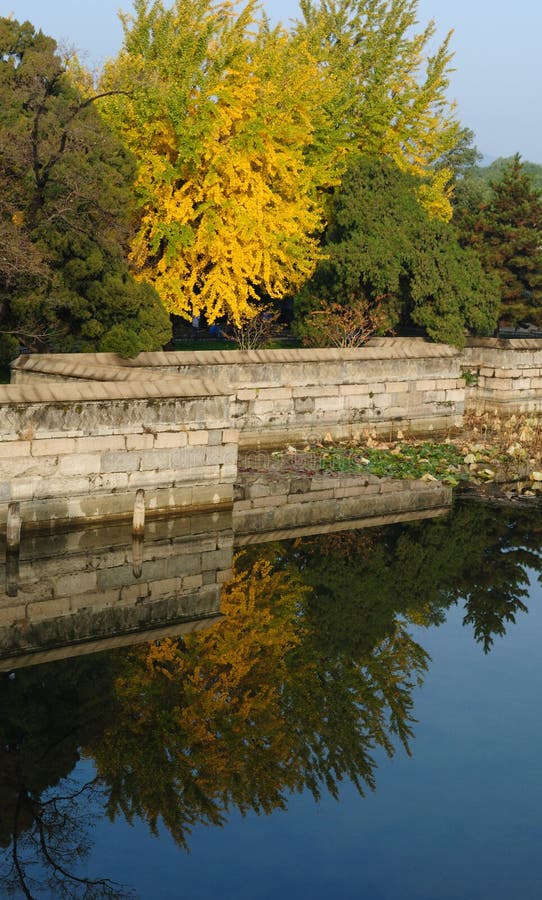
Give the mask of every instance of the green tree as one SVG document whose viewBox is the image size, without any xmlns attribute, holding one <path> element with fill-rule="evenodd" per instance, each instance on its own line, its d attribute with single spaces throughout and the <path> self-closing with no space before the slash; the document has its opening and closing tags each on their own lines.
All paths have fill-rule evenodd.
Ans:
<svg viewBox="0 0 542 900">
<path fill-rule="evenodd" d="M 4 356 L 15 353 L 20 340 L 35 351 L 54 345 L 65 350 L 119 349 L 128 354 L 160 348 L 170 335 L 169 320 L 151 286 L 136 281 L 127 269 L 126 252 L 131 216 L 131 186 L 134 175 L 134 162 L 99 116 L 99 95 L 82 96 L 69 72 L 67 62 L 58 55 L 55 42 L 27 22 L 20 24 L 11 18 L 0 18 L 0 264 L 0 332 L 3 336 Z"/>
<path fill-rule="evenodd" d="M 491 194 L 487 203 L 482 203 L 476 211 L 470 207 L 459 214 L 457 221 L 463 243 L 477 251 L 487 272 L 496 274 L 500 282 L 500 316 L 507 324 L 516 325 L 524 319 L 542 325 L 542 195 L 534 186 L 532 178 L 521 161 L 520 155 L 516 155 L 504 168 L 499 180 L 491 183 Z"/>
<path fill-rule="evenodd" d="M 352 161 L 339 188 L 334 191 L 330 204 L 329 223 L 324 235 L 324 247 L 327 257 L 318 266 L 312 279 L 304 288 L 297 301 L 296 312 L 303 332 L 303 320 L 309 310 L 323 301 L 347 306 L 364 302 L 369 312 L 377 309 L 384 328 L 415 324 L 424 327 L 431 338 L 460 346 L 464 343 L 466 330 L 481 334 L 492 333 L 496 323 L 498 296 L 494 280 L 485 274 L 475 253 L 461 247 L 451 226 L 430 216 L 419 204 L 417 193 L 418 181 L 385 159 L 375 160 L 362 157 Z"/>
</svg>

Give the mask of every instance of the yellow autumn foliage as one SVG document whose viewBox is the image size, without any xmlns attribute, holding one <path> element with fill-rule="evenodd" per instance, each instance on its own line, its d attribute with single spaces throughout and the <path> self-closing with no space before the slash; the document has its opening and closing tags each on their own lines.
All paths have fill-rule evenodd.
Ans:
<svg viewBox="0 0 542 900">
<path fill-rule="evenodd" d="M 352 155 L 386 156 L 421 180 L 420 203 L 434 216 L 447 221 L 451 215 L 451 171 L 439 163 L 457 143 L 460 129 L 446 95 L 451 56 L 447 38 L 432 56 L 428 52 L 436 31 L 433 22 L 417 33 L 417 0 L 300 0 L 302 19 L 289 29 L 271 28 L 254 0 L 239 4 L 209 0 L 176 0 L 168 7 L 160 0 L 134 0 L 134 14 L 123 16 L 125 38 L 122 53 L 105 68 L 101 88 L 120 92 L 105 102 L 106 112 L 138 159 L 137 196 L 140 214 L 130 259 L 137 276 L 153 284 L 168 311 L 189 319 L 203 313 L 209 323 L 225 315 L 237 326 L 253 316 L 261 305 L 296 293 L 310 277 L 324 254 L 319 237 L 325 224 L 327 194 L 338 183 Z"/>
<path fill-rule="evenodd" d="M 209 323 L 225 314 L 237 324 L 252 316 L 261 297 L 275 299 L 296 291 L 311 275 L 321 254 L 317 238 L 323 220 L 314 183 L 332 183 L 332 159 L 310 165 L 306 153 L 314 137 L 313 104 L 327 89 L 309 52 L 293 52 L 287 34 L 280 29 L 272 30 L 255 22 L 254 3 L 249 3 L 237 17 L 232 7 L 209 8 L 206 15 L 193 9 L 192 33 L 199 28 L 197 64 L 192 79 L 175 80 L 180 55 L 192 55 L 188 66 L 194 70 L 194 49 L 154 39 L 152 61 L 148 45 L 131 43 L 107 73 L 106 84 L 142 83 L 141 94 L 109 104 L 126 140 L 139 157 L 138 194 L 142 211 L 141 223 L 132 248 L 132 261 L 138 275 L 154 285 L 168 310 L 187 318 L 204 312 Z M 166 32 L 175 34 L 186 20 L 186 4 L 176 3 L 168 19 Z M 154 66 L 159 91 L 149 91 L 148 70 Z"/>
</svg>

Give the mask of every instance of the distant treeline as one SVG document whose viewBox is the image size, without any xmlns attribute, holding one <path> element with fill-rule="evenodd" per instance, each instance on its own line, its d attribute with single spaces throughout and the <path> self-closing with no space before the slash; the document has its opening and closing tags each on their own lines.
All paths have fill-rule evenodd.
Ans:
<svg viewBox="0 0 542 900">
<path fill-rule="evenodd" d="M 499 157 L 490 164 L 485 166 L 474 165 L 467 175 L 474 182 L 487 192 L 489 198 L 491 182 L 495 182 L 500 180 L 504 172 L 505 168 L 513 162 L 513 156 L 508 157 Z M 542 164 L 522 160 L 522 166 L 523 170 L 530 178 L 532 187 L 536 189 L 539 193 L 542 193 Z"/>
</svg>

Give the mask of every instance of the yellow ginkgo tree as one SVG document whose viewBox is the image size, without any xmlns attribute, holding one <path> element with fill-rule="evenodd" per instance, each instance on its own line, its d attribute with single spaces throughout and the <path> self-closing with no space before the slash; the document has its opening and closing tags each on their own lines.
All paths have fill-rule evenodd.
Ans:
<svg viewBox="0 0 542 900">
<path fill-rule="evenodd" d="M 141 212 L 140 226 L 132 247 L 132 262 L 140 277 L 154 285 L 168 311 L 188 318 L 204 313 L 209 323 L 226 314 L 236 325 L 251 317 L 262 299 L 276 299 L 296 291 L 312 273 L 320 256 L 318 237 L 323 218 L 316 188 L 334 182 L 333 153 L 309 155 L 326 90 L 331 91 L 310 52 L 292 44 L 287 33 L 257 21 L 253 0 L 238 13 L 228 4 L 211 7 L 200 0 L 178 0 L 168 11 L 159 3 L 136 2 L 134 17 L 125 22 L 125 48 L 103 76 L 106 83 L 127 91 L 110 102 L 110 114 L 139 160 L 138 193 Z"/>
</svg>

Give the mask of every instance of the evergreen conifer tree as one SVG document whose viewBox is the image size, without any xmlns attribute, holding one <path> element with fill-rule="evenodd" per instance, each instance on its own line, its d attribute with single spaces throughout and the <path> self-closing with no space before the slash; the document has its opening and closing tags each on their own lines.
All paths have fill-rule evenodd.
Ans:
<svg viewBox="0 0 542 900">
<path fill-rule="evenodd" d="M 489 202 L 480 207 L 477 216 L 473 217 L 472 213 L 464 219 L 461 229 L 463 243 L 474 248 L 480 256 L 486 271 L 498 275 L 501 287 L 500 319 L 509 325 L 516 325 L 525 320 L 542 326 L 542 196 L 533 185 L 532 178 L 525 169 L 520 157 L 516 155 L 505 168 L 500 179 L 492 184 L 492 192 Z"/>
</svg>

